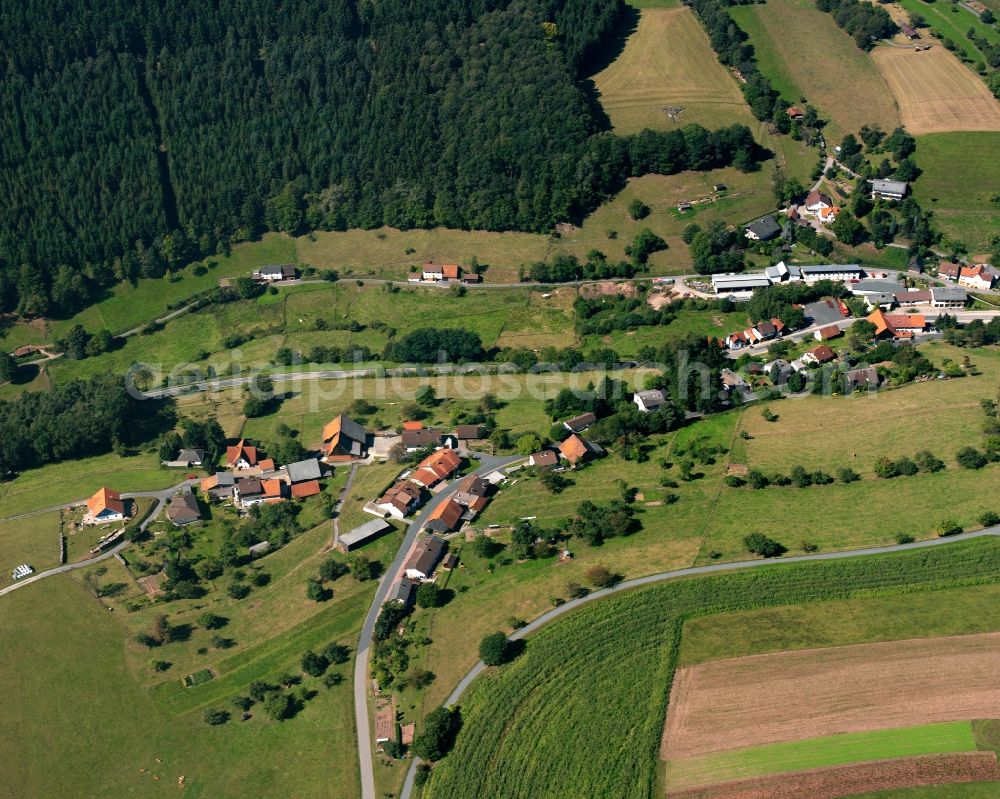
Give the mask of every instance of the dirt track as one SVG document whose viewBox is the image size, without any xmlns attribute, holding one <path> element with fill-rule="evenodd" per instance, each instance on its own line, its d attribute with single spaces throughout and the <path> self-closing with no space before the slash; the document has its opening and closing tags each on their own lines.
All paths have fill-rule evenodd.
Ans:
<svg viewBox="0 0 1000 799">
<path fill-rule="evenodd" d="M 883 46 L 877 47 L 870 55 L 895 96 L 903 124 L 913 135 L 952 131 L 1000 131 L 1000 103 L 991 94 L 984 82 L 958 61 L 955 55 L 935 41 L 931 50 L 916 52 L 912 49 Z"/>
<path fill-rule="evenodd" d="M 771 654 L 711 662 L 678 670 L 673 684 L 661 748 L 661 758 L 668 759 L 782 741 L 793 741 L 841 733 L 995 716 L 1000 708 L 1000 632 L 979 635 L 900 641 Z"/>
<path fill-rule="evenodd" d="M 668 799 L 796 799 L 807 795 L 811 799 L 834 799 L 874 791 L 962 782 L 974 782 L 1000 779 L 1000 767 L 993 752 L 971 752 L 890 760 L 854 765 L 833 767 L 726 783 L 715 786 L 696 788 L 667 793 Z"/>
</svg>

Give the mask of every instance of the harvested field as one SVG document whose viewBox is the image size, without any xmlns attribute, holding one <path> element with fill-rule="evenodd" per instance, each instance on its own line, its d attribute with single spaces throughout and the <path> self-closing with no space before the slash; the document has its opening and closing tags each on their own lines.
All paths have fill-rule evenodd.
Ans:
<svg viewBox="0 0 1000 799">
<path fill-rule="evenodd" d="M 929 51 L 916 52 L 912 49 L 883 46 L 876 48 L 870 55 L 892 91 L 899 106 L 902 123 L 914 135 L 955 131 L 1000 131 L 1000 103 L 995 99 L 982 81 L 958 61 L 956 56 L 936 43 Z"/>
<path fill-rule="evenodd" d="M 854 765 L 834 767 L 738 781 L 700 788 L 668 792 L 669 799 L 781 799 L 807 796 L 811 799 L 833 799 L 865 792 L 934 785 L 993 780 L 1000 778 L 996 754 L 992 752 L 970 752 L 879 761 Z"/>
<path fill-rule="evenodd" d="M 661 746 L 661 758 L 669 759 L 782 741 L 791 741 L 852 732 L 976 718 L 1000 704 L 1000 632 L 975 635 L 879 643 L 762 655 L 712 662 L 676 671 Z"/>
<path fill-rule="evenodd" d="M 719 62 L 702 27 L 688 8 L 642 10 L 636 30 L 629 38 L 621 55 L 608 67 L 593 77 L 601 102 L 618 133 L 627 134 L 638 132 L 644 128 L 670 129 L 694 122 L 712 128 L 737 122 L 753 125 L 753 119 L 735 80 Z M 673 122 L 664 111 L 664 107 L 683 107 L 684 111 Z"/>
</svg>

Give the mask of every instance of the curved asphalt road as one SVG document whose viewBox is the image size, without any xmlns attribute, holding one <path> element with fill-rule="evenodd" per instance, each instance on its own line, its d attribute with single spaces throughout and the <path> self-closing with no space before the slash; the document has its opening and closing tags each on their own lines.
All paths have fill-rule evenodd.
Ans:
<svg viewBox="0 0 1000 799">
<path fill-rule="evenodd" d="M 549 611 L 508 637 L 512 640 L 521 640 L 562 615 L 581 606 L 625 590 L 649 585 L 683 577 L 800 562 L 843 559 L 898 552 L 944 545 L 959 541 L 989 536 L 1000 536 L 1000 524 L 987 528 L 946 538 L 936 538 L 907 544 L 778 558 L 712 564 L 659 573 L 626 581 L 612 588 L 595 591 L 584 597 L 568 601 L 564 604 Z M 475 679 L 486 667 L 480 660 L 462 679 L 445 701 L 444 705 L 451 706 L 457 702 Z M 407 773 L 400 799 L 410 799 L 414 786 L 415 772 L 421 760 L 415 756 Z M 363 795 L 363 799 L 374 799 L 374 793 Z"/>
<path fill-rule="evenodd" d="M 34 574 L 0 590 L 0 596 L 4 595 L 32 583 L 54 575 L 64 573 L 89 566 L 114 556 L 129 544 L 129 540 L 125 540 L 95 557 L 72 563 L 65 564 L 58 567 Z M 181 483 L 158 491 L 140 492 L 122 494 L 122 498 L 155 498 L 158 502 L 145 520 L 140 524 L 140 530 L 144 531 L 159 515 L 165 505 L 176 492 L 186 486 L 194 485 L 198 480 L 186 480 Z M 47 510 L 57 510 L 71 508 L 84 503 L 76 502 L 60 506 L 56 506 Z M 16 519 L 46 511 L 36 511 L 22 516 L 9 517 Z"/>
<path fill-rule="evenodd" d="M 365 620 L 358 643 L 354 679 L 354 697 L 358 751 L 361 777 L 362 799 L 376 799 L 373 762 L 373 737 L 371 732 L 367 697 L 368 691 L 368 665 L 374 625 L 382 606 L 401 571 L 403 564 L 428 516 L 439 505 L 456 492 L 458 480 L 454 480 L 445 490 L 434 496 L 411 523 L 396 555 L 381 581 Z M 482 455 L 480 465 L 473 473 L 482 476 L 523 459 L 523 455 L 499 457 Z"/>
</svg>

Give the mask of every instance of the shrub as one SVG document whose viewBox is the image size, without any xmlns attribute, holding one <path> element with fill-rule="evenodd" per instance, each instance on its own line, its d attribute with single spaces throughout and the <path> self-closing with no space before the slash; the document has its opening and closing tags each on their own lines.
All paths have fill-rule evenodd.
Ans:
<svg viewBox="0 0 1000 799">
<path fill-rule="evenodd" d="M 231 702 L 234 707 L 243 712 L 248 711 L 253 704 L 253 700 L 248 696 L 237 695 L 237 696 L 232 697 Z"/>
<path fill-rule="evenodd" d="M 765 488 L 769 485 L 770 481 L 766 475 L 757 470 L 752 469 L 747 472 L 747 482 L 751 488 L 757 490 Z"/>
<path fill-rule="evenodd" d="M 326 646 L 322 652 L 323 656 L 332 664 L 339 665 L 348 661 L 350 654 L 350 649 L 346 646 L 335 642 Z"/>
<path fill-rule="evenodd" d="M 602 565 L 596 565 L 589 568 L 586 573 L 587 578 L 596 588 L 609 588 L 621 581 L 622 576 L 614 573 Z"/>
<path fill-rule="evenodd" d="M 956 461 L 961 467 L 974 470 L 979 469 L 986 465 L 987 459 L 985 456 L 973 447 L 965 447 L 956 452 Z"/>
<path fill-rule="evenodd" d="M 248 596 L 251 591 L 250 587 L 240 583 L 231 583 L 227 589 L 227 593 L 231 598 L 239 600 Z"/>
<path fill-rule="evenodd" d="M 343 562 L 335 558 L 331 558 L 321 563 L 319 570 L 319 576 L 322 581 L 334 581 L 340 577 L 348 573 L 349 567 Z"/>
<path fill-rule="evenodd" d="M 428 715 L 424 721 L 423 730 L 415 737 L 411 750 L 419 757 L 425 760 L 434 761 L 441 759 L 449 752 L 454 744 L 455 737 L 461 724 L 461 718 L 457 708 L 451 708 L 439 707 Z"/>
<path fill-rule="evenodd" d="M 630 202 L 628 209 L 630 216 L 635 220 L 639 220 L 648 216 L 650 212 L 650 208 L 637 198 Z"/>
<path fill-rule="evenodd" d="M 909 458 L 904 456 L 895 462 L 895 470 L 897 475 L 902 476 L 911 476 L 916 474 L 919 470 L 918 465 Z"/>
<path fill-rule="evenodd" d="M 939 537 L 946 537 L 956 535 L 963 532 L 963 527 L 953 520 L 943 520 L 938 527 L 938 533 Z"/>
<path fill-rule="evenodd" d="M 204 716 L 205 722 L 214 726 L 224 724 L 229 720 L 230 716 L 229 712 L 218 708 L 210 708 L 205 711 Z"/>
<path fill-rule="evenodd" d="M 738 488 L 746 485 L 746 479 L 734 474 L 732 475 L 728 475 L 723 479 L 727 486 L 735 488 Z"/>
<path fill-rule="evenodd" d="M 915 459 L 917 465 L 920 471 L 934 473 L 946 468 L 944 462 L 927 450 L 922 450 L 916 454 Z"/>
<path fill-rule="evenodd" d="M 1000 524 L 1000 515 L 992 511 L 987 511 L 980 516 L 978 522 L 984 527 L 991 527 Z"/>
<path fill-rule="evenodd" d="M 766 558 L 779 556 L 788 550 L 778 542 L 761 533 L 754 533 L 745 537 L 743 541 L 745 548 L 750 552 Z"/>
<path fill-rule="evenodd" d="M 589 589 L 582 585 L 571 580 L 567 585 L 567 593 L 571 599 L 580 598 L 589 594 Z"/>
<path fill-rule="evenodd" d="M 861 479 L 859 474 L 850 468 L 843 468 L 838 471 L 838 479 L 845 484 L 849 484 L 857 481 Z"/>
<path fill-rule="evenodd" d="M 343 676 L 339 673 L 335 672 L 329 672 L 324 676 L 323 683 L 326 688 L 331 688 L 341 684 L 344 680 Z"/>
<path fill-rule="evenodd" d="M 904 533 L 897 533 L 895 536 L 896 543 L 901 545 L 904 544 L 913 543 L 915 540 L 914 536 Z"/>
<path fill-rule="evenodd" d="M 887 457 L 883 456 L 876 461 L 874 467 L 874 472 L 877 477 L 884 479 L 890 479 L 896 477 L 898 473 L 896 463 Z"/>
</svg>

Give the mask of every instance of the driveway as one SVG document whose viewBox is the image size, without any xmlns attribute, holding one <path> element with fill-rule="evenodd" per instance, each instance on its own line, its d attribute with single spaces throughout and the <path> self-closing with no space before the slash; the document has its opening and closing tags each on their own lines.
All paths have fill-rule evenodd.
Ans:
<svg viewBox="0 0 1000 799">
<path fill-rule="evenodd" d="M 374 742 L 369 715 L 368 696 L 368 666 L 374 626 L 381 608 L 390 592 L 400 577 L 406 557 L 416 540 L 420 530 L 432 511 L 455 492 L 459 481 L 455 479 L 429 501 L 411 523 L 392 563 L 386 571 L 378 588 L 365 620 L 358 643 L 354 680 L 354 699 L 356 719 L 357 742 L 362 786 L 362 799 L 376 799 L 374 776 L 373 746 Z M 473 473 L 482 476 L 523 459 L 523 455 L 498 457 L 484 455 L 479 466 Z"/>
</svg>

